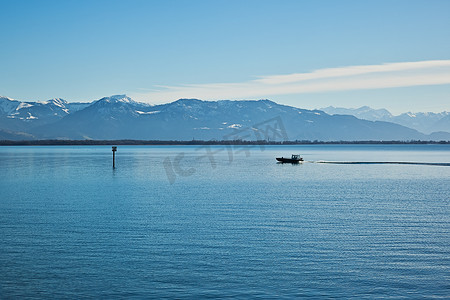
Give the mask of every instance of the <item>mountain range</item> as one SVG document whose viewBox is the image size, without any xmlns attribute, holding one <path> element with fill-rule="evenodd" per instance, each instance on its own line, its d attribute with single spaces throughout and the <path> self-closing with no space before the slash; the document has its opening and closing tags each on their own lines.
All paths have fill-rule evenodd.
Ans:
<svg viewBox="0 0 450 300">
<path fill-rule="evenodd" d="M 367 106 L 365 106 L 358 108 L 343 108 L 331 106 L 319 109 L 331 115 L 341 114 L 342 115 L 352 115 L 361 119 L 373 121 L 384 121 L 398 124 L 415 129 L 422 133 L 429 134 L 435 132 L 450 132 L 450 112 L 445 111 L 440 113 L 424 112 L 415 113 L 409 112 L 394 116 L 387 109 L 373 109 Z"/>
<path fill-rule="evenodd" d="M 43 102 L 24 102 L 0 96 L 0 139 L 7 140 L 48 139 L 103 139 L 170 140 L 230 140 L 234 139 L 253 140 L 259 139 L 270 140 L 319 140 L 323 141 L 384 140 L 450 140 L 450 133 L 444 132 L 425 134 L 402 125 L 380 120 L 364 120 L 348 114 L 330 114 L 320 110 L 309 110 L 278 104 L 270 100 L 226 101 L 204 101 L 196 99 L 182 99 L 166 104 L 152 105 L 135 101 L 125 95 L 116 95 L 97 100 L 90 103 L 73 103 L 60 99 L 54 99 Z"/>
</svg>

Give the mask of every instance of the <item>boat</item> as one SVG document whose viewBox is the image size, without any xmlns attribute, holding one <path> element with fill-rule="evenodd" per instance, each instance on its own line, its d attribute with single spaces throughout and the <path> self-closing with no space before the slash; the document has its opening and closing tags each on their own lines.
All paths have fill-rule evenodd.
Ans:
<svg viewBox="0 0 450 300">
<path fill-rule="evenodd" d="M 294 154 L 290 157 L 292 158 L 277 157 L 276 160 L 282 163 L 296 163 L 303 162 L 303 158 L 298 155 L 294 155 Z"/>
</svg>

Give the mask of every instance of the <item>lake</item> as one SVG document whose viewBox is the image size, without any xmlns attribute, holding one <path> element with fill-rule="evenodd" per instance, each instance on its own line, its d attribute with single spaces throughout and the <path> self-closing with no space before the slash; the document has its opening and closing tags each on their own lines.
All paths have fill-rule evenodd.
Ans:
<svg viewBox="0 0 450 300">
<path fill-rule="evenodd" d="M 450 298 L 450 166 L 372 164 L 322 164 L 317 161 L 400 162 L 450 163 L 450 145 L 308 145 L 295 146 L 119 146 L 116 155 L 116 169 L 112 169 L 111 146 L 0 146 L 0 298 L 293 298 Z M 276 163 L 275 157 L 301 154 L 307 162 L 297 165 Z"/>
</svg>

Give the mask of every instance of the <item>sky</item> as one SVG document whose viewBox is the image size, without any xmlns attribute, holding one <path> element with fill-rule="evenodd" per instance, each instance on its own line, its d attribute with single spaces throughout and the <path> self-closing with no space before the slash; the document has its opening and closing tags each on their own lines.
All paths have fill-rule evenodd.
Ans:
<svg viewBox="0 0 450 300">
<path fill-rule="evenodd" d="M 450 111 L 450 0 L 369 1 L 306 1 L 224 0 L 204 1 L 190 0 L 138 1 L 60 0 L 56 1 L 0 0 L 0 95 L 24 101 L 42 101 L 53 98 L 62 98 L 72 102 L 85 102 L 116 94 L 126 94 L 136 100 L 155 104 L 171 102 L 181 98 L 196 98 L 204 100 L 233 99 L 269 99 L 279 103 L 310 109 L 332 106 L 339 107 L 358 107 L 366 105 L 376 108 L 386 108 L 394 113 L 428 111 Z"/>
</svg>

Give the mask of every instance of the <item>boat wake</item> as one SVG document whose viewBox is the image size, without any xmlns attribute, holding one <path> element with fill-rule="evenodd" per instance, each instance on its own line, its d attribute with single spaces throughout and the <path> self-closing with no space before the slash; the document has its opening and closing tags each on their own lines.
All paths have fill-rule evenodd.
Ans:
<svg viewBox="0 0 450 300">
<path fill-rule="evenodd" d="M 410 165 L 417 165 L 438 166 L 450 166 L 450 163 L 445 163 L 425 162 L 418 162 L 390 161 L 386 162 L 370 161 L 365 162 L 351 161 L 310 161 L 314 163 L 335 164 L 389 164 Z"/>
</svg>

